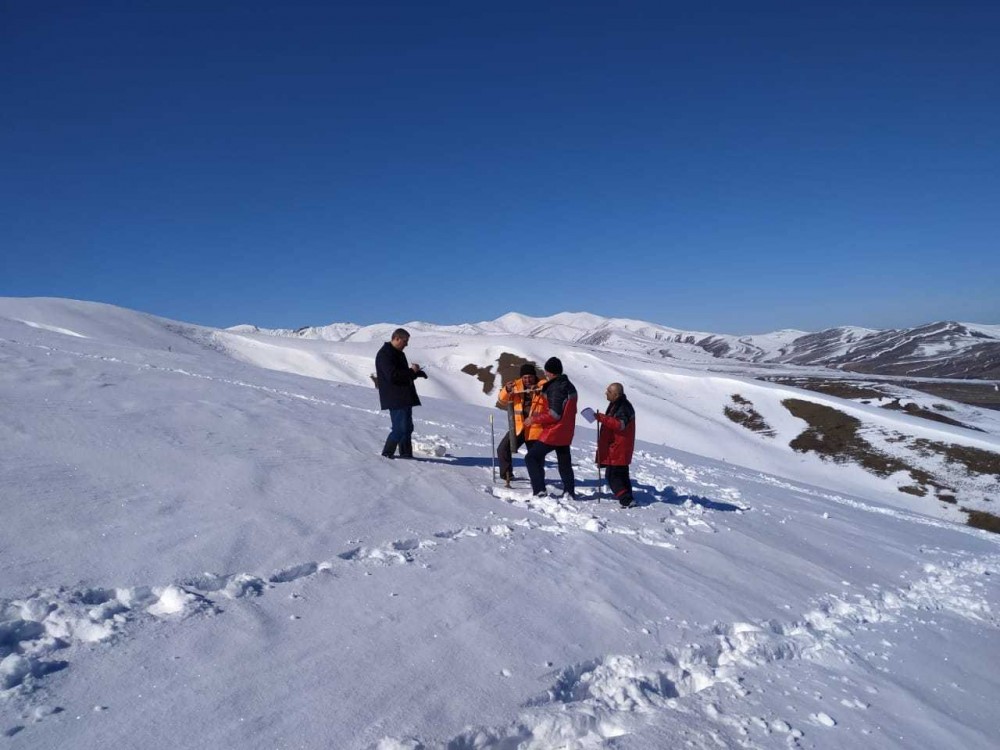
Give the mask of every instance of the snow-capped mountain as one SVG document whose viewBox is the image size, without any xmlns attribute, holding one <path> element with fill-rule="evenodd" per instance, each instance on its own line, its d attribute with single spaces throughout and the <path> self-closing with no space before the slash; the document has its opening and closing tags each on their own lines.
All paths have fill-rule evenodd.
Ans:
<svg viewBox="0 0 1000 750">
<path fill-rule="evenodd" d="M 757 363 L 778 363 L 835 368 L 860 373 L 922 377 L 1000 379 L 1000 326 L 941 322 L 908 329 L 879 330 L 855 327 L 839 327 L 811 333 L 791 329 L 765 334 L 741 336 L 684 331 L 642 321 L 602 317 L 586 313 L 564 313 L 539 319 L 511 312 L 493 321 L 450 326 L 418 322 L 404 324 L 410 329 L 427 333 L 455 333 L 465 335 L 518 335 L 597 347 L 613 351 L 690 362 L 718 359 Z M 229 330 L 333 341 L 367 341 L 384 338 L 394 326 L 387 324 L 360 326 L 348 323 L 337 323 L 326 326 L 284 330 L 268 330 L 241 325 Z"/>
<path fill-rule="evenodd" d="M 1000 379 L 1000 327 L 952 322 L 938 322 L 910 329 L 866 332 L 863 336 L 855 334 L 854 330 L 836 329 L 818 334 L 807 341 L 799 340 L 793 342 L 792 349 L 782 355 L 779 361 L 806 364 L 820 364 L 856 372 L 924 377 Z"/>
</svg>

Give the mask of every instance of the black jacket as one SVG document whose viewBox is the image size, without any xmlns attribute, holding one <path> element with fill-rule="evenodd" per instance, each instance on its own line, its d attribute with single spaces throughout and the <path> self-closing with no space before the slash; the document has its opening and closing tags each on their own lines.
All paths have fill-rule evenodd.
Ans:
<svg viewBox="0 0 1000 750">
<path fill-rule="evenodd" d="M 404 352 L 396 349 L 390 342 L 386 342 L 376 355 L 376 373 L 381 409 L 395 409 L 421 405 L 413 381 L 418 377 L 427 377 L 423 371 L 416 373 L 410 368 Z"/>
</svg>

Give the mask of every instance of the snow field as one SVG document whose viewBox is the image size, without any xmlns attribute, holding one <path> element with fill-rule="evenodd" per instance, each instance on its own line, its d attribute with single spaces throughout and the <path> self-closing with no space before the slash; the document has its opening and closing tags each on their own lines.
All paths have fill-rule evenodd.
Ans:
<svg viewBox="0 0 1000 750">
<path fill-rule="evenodd" d="M 4 523 L 0 525 L 0 733 L 11 748 L 139 746 L 146 748 L 582 748 L 743 747 L 990 748 L 999 729 L 992 700 L 998 684 L 997 537 L 883 502 L 883 492 L 855 492 L 805 463 L 803 481 L 641 440 L 632 469 L 638 505 L 626 510 L 595 497 L 594 432 L 581 428 L 573 448 L 580 499 L 563 500 L 554 464 L 546 467 L 551 497 L 532 498 L 522 479 L 512 490 L 492 485 L 487 408 L 427 396 L 416 413 L 418 461 L 386 461 L 376 455 L 388 428 L 370 389 L 262 369 L 230 358 L 214 337 L 183 329 L 122 335 L 128 316 L 109 319 L 118 339 L 101 330 L 101 315 L 60 307 L 60 317 L 21 316 L 88 335 L 84 339 L 0 320 L 0 487 Z M 731 458 L 758 439 L 719 421 L 717 448 Z M 681 400 L 695 430 L 700 395 L 678 378 L 669 396 Z"/>
</svg>

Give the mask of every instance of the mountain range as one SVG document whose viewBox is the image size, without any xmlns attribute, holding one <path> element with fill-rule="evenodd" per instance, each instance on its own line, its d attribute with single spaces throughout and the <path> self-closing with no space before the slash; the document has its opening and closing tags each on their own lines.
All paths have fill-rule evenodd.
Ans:
<svg viewBox="0 0 1000 750">
<path fill-rule="evenodd" d="M 416 321 L 405 324 L 408 329 L 428 333 L 479 335 L 514 335 L 547 339 L 647 357 L 703 364 L 716 360 L 732 360 L 746 363 L 818 366 L 865 374 L 935 378 L 1000 380 L 1000 326 L 943 321 L 904 329 L 881 330 L 846 326 L 811 332 L 789 329 L 764 334 L 743 336 L 687 331 L 642 321 L 569 312 L 541 318 L 511 312 L 492 321 L 457 325 L 438 325 Z M 327 326 L 290 329 L 261 329 L 254 326 L 238 326 L 229 330 L 343 342 L 385 338 L 392 326 L 385 324 L 363 326 L 347 323 L 335 323 Z"/>
</svg>

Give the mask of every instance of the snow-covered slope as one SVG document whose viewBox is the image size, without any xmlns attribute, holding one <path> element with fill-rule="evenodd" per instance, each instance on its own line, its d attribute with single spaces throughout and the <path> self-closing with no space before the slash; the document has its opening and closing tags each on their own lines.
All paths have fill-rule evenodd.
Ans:
<svg viewBox="0 0 1000 750">
<path fill-rule="evenodd" d="M 864 422 L 867 430 L 884 443 L 883 449 L 903 456 L 905 447 L 884 442 L 896 434 L 906 434 L 914 440 L 945 442 L 1000 453 L 1000 417 L 984 409 L 970 411 L 987 435 L 857 403 L 745 378 L 708 372 L 696 359 L 685 362 L 608 351 L 604 342 L 583 344 L 512 334 L 468 334 L 413 325 L 409 356 L 430 371 L 432 377 L 420 387 L 426 395 L 488 406 L 494 403 L 499 382 L 485 393 L 481 381 L 461 371 L 468 364 L 497 371 L 497 363 L 505 351 L 542 364 L 549 356 L 558 355 L 581 394 L 581 404 L 604 409 L 601 399 L 607 383 L 621 381 L 641 412 L 636 434 L 642 439 L 798 480 L 882 497 L 885 502 L 964 521 L 957 505 L 917 499 L 898 490 L 912 484 L 911 477 L 903 472 L 883 480 L 856 466 L 847 466 L 796 453 L 789 444 L 807 425 L 790 414 L 783 401 L 792 397 L 829 405 Z M 217 345 L 239 359 L 264 367 L 361 385 L 369 382 L 375 352 L 394 326 L 375 327 L 384 337 L 342 342 L 310 341 L 227 331 L 216 334 Z M 772 435 L 753 435 L 724 415 L 735 394 L 750 401 L 772 429 Z M 1000 487 L 994 477 L 974 479 L 959 476 L 954 479 L 963 486 L 962 507 L 985 510 Z M 906 459 L 924 463 L 917 449 Z"/>
<path fill-rule="evenodd" d="M 767 406 L 786 389 L 698 373 L 509 334 L 474 345 L 458 335 L 415 334 L 408 355 L 432 368 L 416 415 L 419 462 L 387 461 L 376 456 L 388 426 L 365 379 L 380 339 L 335 344 L 215 331 L 95 304 L 46 300 L 0 300 L 0 731 L 11 748 L 537 748 L 789 747 L 991 748 L 1000 727 L 991 700 L 998 687 L 999 537 L 900 506 L 884 483 L 775 446 L 716 415 L 715 399 L 737 387 L 770 417 L 781 437 L 796 431 Z M 613 375 L 627 372 L 642 431 L 633 470 L 639 504 L 626 512 L 597 498 L 593 432 L 580 424 L 573 450 L 581 492 L 578 503 L 495 487 L 491 481 L 488 394 L 460 369 L 469 358 L 535 342 L 538 357 L 559 353 L 589 404 Z M 945 427 L 936 437 L 990 444 L 991 437 Z M 286 370 L 314 367 L 318 379 Z"/>
</svg>

